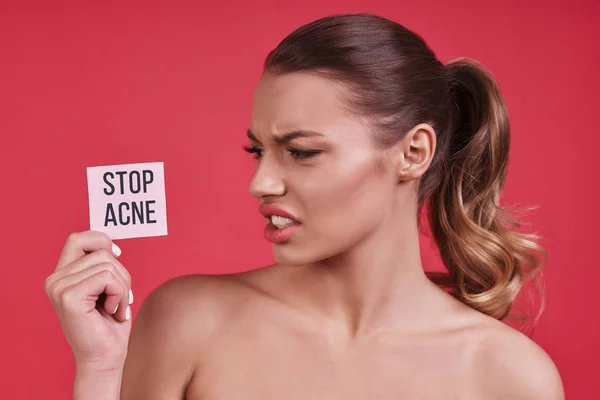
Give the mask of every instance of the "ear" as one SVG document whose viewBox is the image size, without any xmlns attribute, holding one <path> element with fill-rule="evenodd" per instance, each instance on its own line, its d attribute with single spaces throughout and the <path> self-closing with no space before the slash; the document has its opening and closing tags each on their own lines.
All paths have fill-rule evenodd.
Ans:
<svg viewBox="0 0 600 400">
<path fill-rule="evenodd" d="M 398 144 L 400 145 L 397 160 L 397 174 L 399 181 L 408 181 L 420 178 L 425 173 L 432 161 L 436 147 L 436 135 L 432 126 L 428 124 L 419 124 L 409 131 L 403 139 Z"/>
</svg>

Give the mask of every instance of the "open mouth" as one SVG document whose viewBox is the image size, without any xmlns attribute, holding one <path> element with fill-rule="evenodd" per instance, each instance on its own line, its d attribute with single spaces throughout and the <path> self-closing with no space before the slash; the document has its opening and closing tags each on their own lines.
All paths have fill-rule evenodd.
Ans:
<svg viewBox="0 0 600 400">
<path fill-rule="evenodd" d="M 260 205 L 260 212 L 265 218 L 268 224 L 265 226 L 264 233 L 265 239 L 270 242 L 276 244 L 281 244 L 286 242 L 292 238 L 296 233 L 297 229 L 301 224 L 293 215 L 273 205 Z"/>
</svg>

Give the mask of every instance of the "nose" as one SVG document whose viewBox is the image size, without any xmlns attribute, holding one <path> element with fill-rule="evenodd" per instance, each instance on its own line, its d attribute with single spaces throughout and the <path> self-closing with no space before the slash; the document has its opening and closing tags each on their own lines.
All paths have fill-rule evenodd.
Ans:
<svg viewBox="0 0 600 400">
<path fill-rule="evenodd" d="M 275 166 L 273 162 L 268 162 L 268 160 L 265 156 L 258 165 L 255 173 L 250 185 L 249 190 L 252 196 L 259 198 L 270 196 L 281 196 L 285 194 L 286 190 L 281 170 Z"/>
</svg>

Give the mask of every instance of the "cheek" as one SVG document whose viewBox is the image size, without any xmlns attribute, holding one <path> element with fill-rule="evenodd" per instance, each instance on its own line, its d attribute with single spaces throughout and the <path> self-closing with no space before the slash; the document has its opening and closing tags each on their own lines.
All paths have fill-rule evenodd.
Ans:
<svg viewBox="0 0 600 400">
<path fill-rule="evenodd" d="M 353 237 L 371 229 L 380 221 L 387 209 L 391 196 L 391 186 L 383 174 L 377 170 L 373 162 L 367 160 L 359 162 L 355 160 L 334 168 L 328 169 L 313 179 L 302 181 L 303 189 L 299 189 L 298 193 L 302 198 L 305 213 L 308 219 L 310 234 L 322 239 L 329 237 L 349 240 Z"/>
</svg>

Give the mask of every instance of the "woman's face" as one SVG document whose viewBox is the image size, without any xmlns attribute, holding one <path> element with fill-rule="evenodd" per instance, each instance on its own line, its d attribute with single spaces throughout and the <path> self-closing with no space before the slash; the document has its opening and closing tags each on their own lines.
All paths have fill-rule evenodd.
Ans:
<svg viewBox="0 0 600 400">
<path fill-rule="evenodd" d="M 274 217 L 265 230 L 265 237 L 273 243 L 274 254 L 278 264 L 299 265 L 320 261 L 341 253 L 358 244 L 372 234 L 392 211 L 395 193 L 395 178 L 390 165 L 380 161 L 383 154 L 374 147 L 372 132 L 366 123 L 347 113 L 341 87 L 330 80 L 312 73 L 303 72 L 278 75 L 264 74 L 259 83 L 254 96 L 251 121 L 248 134 L 251 145 L 246 149 L 257 157 L 256 171 L 250 185 L 250 192 L 264 206 L 274 206 L 288 213 L 297 222 L 290 227 L 277 228 L 291 221 Z M 268 217 L 278 209 L 263 207 L 262 211 Z"/>
</svg>

